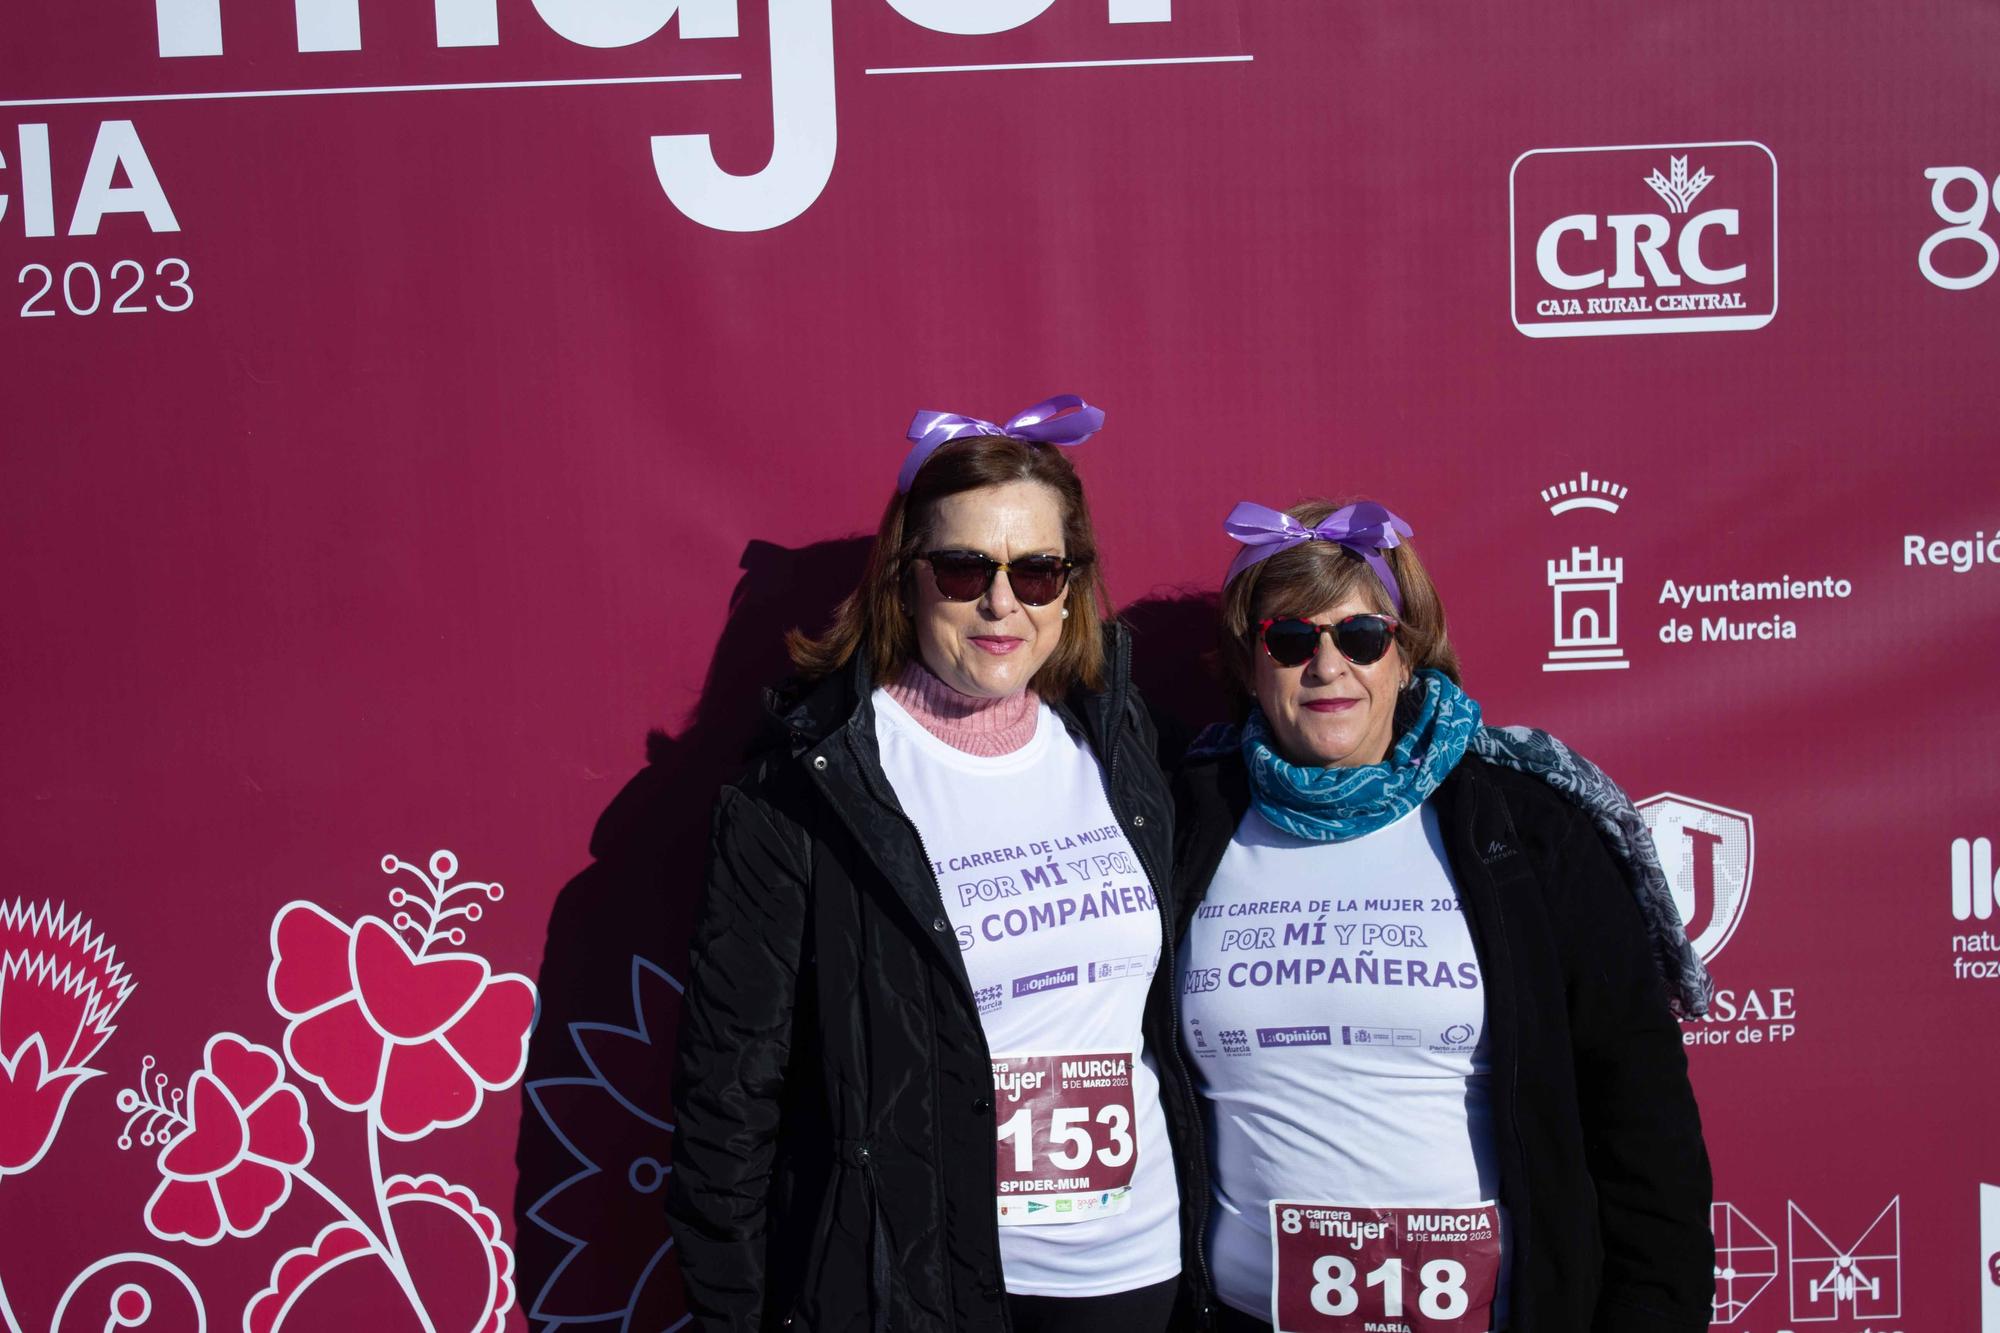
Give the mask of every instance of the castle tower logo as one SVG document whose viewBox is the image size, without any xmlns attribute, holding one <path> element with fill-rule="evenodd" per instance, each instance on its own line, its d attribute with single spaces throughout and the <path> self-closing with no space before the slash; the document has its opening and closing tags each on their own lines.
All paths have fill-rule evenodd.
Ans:
<svg viewBox="0 0 2000 1333">
<path fill-rule="evenodd" d="M 1754 863 L 1754 825 L 1750 814 L 1666 791 L 1635 803 L 1653 838 L 1689 939 L 1705 964 L 1721 953 L 1742 920 L 1751 886 Z"/>
<path fill-rule="evenodd" d="M 1529 150 L 1517 158 L 1510 173 L 1511 313 L 1516 329 L 1535 338 L 1759 329 L 1775 317 L 1778 298 L 1777 166 L 1774 154 L 1760 142 L 1732 142 Z"/>
<path fill-rule="evenodd" d="M 1618 593 L 1624 578 L 1623 558 L 1603 555 L 1599 546 L 1572 546 L 1564 557 L 1547 560 L 1547 582 L 1553 601 L 1553 642 L 1541 669 L 1552 672 L 1594 671 L 1624 669 L 1630 666 L 1618 641 Z M 1540 498 L 1553 517 L 1584 510 L 1617 514 L 1629 488 L 1581 472 L 1574 478 L 1555 483 L 1540 492 Z"/>
</svg>

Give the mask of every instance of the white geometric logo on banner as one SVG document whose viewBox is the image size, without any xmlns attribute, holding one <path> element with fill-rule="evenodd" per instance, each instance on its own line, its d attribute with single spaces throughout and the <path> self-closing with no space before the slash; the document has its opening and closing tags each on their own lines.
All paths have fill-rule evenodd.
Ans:
<svg viewBox="0 0 2000 1333">
<path fill-rule="evenodd" d="M 1711 1207 L 1711 1228 L 1716 1250 L 1716 1274 L 1711 1325 L 1735 1324 L 1778 1275 L 1778 1252 L 1769 1237 L 1732 1204 L 1717 1202 Z"/>
<path fill-rule="evenodd" d="M 1892 1199 L 1855 1241 L 1847 1245 L 1836 1244 L 1796 1203 L 1788 1202 L 1789 1281 L 1792 1319 L 1796 1322 L 1827 1322 L 1843 1319 L 1858 1321 L 1901 1318 L 1901 1276 L 1900 1195 Z"/>
<path fill-rule="evenodd" d="M 1992 917 L 2000 881 L 1996 881 L 1992 842 L 1983 837 L 1970 840 L 1963 838 L 1954 839 L 1951 845 L 1951 902 L 1954 919 L 1962 922 L 1973 919 L 1984 921 Z"/>
<path fill-rule="evenodd" d="M 1754 826 L 1750 814 L 1668 792 L 1649 797 L 1636 803 L 1651 832 L 1687 933 L 1702 961 L 1710 962 L 1720 953 L 1742 920 L 1751 886 L 1754 861 Z"/>
<path fill-rule="evenodd" d="M 2000 1186 L 1982 1183 L 1979 1187 L 1981 1226 L 1979 1287 L 1981 1292 L 1981 1333 L 2000 1333 Z"/>
</svg>

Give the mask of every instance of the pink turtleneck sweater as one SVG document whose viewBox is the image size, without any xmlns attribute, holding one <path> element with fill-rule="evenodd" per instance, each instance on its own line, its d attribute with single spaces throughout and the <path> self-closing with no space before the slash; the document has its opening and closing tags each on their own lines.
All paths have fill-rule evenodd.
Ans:
<svg viewBox="0 0 2000 1333">
<path fill-rule="evenodd" d="M 899 678 L 883 687 L 886 693 L 930 733 L 959 751 L 976 756 L 1000 756 L 1019 750 L 1035 736 L 1040 698 L 1031 689 L 999 699 L 966 695 L 952 688 L 916 661 L 910 662 Z"/>
</svg>

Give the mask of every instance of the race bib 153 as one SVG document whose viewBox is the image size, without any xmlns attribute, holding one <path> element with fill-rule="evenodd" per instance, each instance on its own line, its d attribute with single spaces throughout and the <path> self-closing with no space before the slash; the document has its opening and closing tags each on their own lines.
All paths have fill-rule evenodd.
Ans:
<svg viewBox="0 0 2000 1333">
<path fill-rule="evenodd" d="M 996 1126 L 996 1200 L 1001 1226 L 1080 1222 L 1121 1212 L 1129 1206 L 1137 1153 L 1134 1107 L 1134 1056 L 1128 1052 L 995 1056 L 992 1061 Z"/>
</svg>

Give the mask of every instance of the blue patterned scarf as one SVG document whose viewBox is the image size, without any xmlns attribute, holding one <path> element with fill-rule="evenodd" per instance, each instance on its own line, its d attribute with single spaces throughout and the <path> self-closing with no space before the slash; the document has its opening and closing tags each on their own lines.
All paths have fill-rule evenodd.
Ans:
<svg viewBox="0 0 2000 1333">
<path fill-rule="evenodd" d="M 1317 841 L 1342 841 L 1379 829 L 1421 805 L 1468 751 L 1487 761 L 1526 773 L 1550 785 L 1587 814 L 1612 852 L 1638 904 L 1672 1011 L 1683 1020 L 1707 1013 L 1715 985 L 1686 934 L 1647 825 L 1624 792 L 1601 769 L 1548 733 L 1524 727 L 1482 727 L 1479 705 L 1439 672 L 1418 672 L 1424 691 L 1416 717 L 1398 738 L 1386 763 L 1347 769 L 1301 768 L 1280 759 L 1270 747 L 1268 724 L 1255 708 L 1241 731 L 1240 746 L 1249 774 L 1254 806 L 1268 822 L 1296 836 Z M 1227 729 L 1214 729 L 1216 736 L 1197 739 L 1195 751 L 1228 737 Z"/>
<path fill-rule="evenodd" d="M 1417 808 L 1454 769 L 1480 726 L 1480 706 L 1442 673 L 1427 669 L 1417 674 L 1411 691 L 1423 690 L 1416 715 L 1395 742 L 1385 762 L 1364 766 L 1327 768 L 1292 765 L 1278 755 L 1271 744 L 1268 722 L 1254 707 L 1243 729 L 1241 744 L 1256 810 L 1272 825 L 1295 836 L 1314 841 L 1333 842 L 1353 839 L 1387 826 Z"/>
</svg>

